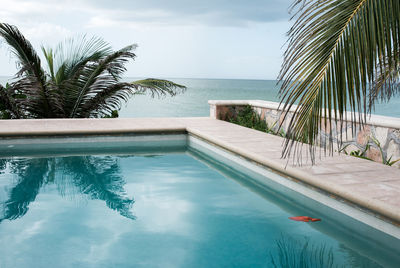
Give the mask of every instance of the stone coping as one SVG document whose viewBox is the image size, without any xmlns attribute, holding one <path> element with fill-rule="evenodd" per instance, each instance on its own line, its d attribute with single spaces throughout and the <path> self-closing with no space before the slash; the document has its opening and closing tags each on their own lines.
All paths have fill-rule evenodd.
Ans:
<svg viewBox="0 0 400 268">
<path fill-rule="evenodd" d="M 208 100 L 209 105 L 220 106 L 240 106 L 249 105 L 255 107 L 262 108 L 266 108 L 276 110 L 282 110 L 282 108 L 279 108 L 279 103 L 275 102 L 259 100 Z M 384 116 L 372 114 L 371 115 L 367 115 L 367 119 L 365 123 L 371 125 L 391 128 L 400 129 L 400 118 Z M 294 112 L 297 107 L 296 105 L 293 105 L 289 111 Z M 347 118 L 352 118 L 351 112 L 347 112 Z M 358 118 L 358 113 L 356 113 L 356 118 Z"/>
<path fill-rule="evenodd" d="M 321 157 L 314 166 L 307 162 L 300 166 L 281 158 L 281 153 L 283 138 L 233 124 L 224 121 L 201 117 L 196 118 L 129 118 L 107 119 L 42 119 L 20 120 L 0 120 L 0 138 L 11 138 L 16 135 L 25 137 L 41 135 L 49 136 L 56 135 L 83 135 L 123 133 L 135 134 L 146 133 L 185 132 L 199 137 L 207 141 L 255 162 L 266 166 L 307 184 L 322 190 L 330 194 L 348 201 L 365 209 L 376 216 L 395 225 L 400 226 L 400 173 L 398 169 L 358 158 L 344 155 L 335 155 L 331 157 Z"/>
<path fill-rule="evenodd" d="M 94 134 L 114 134 L 134 132 L 139 133 L 166 132 L 186 132 L 186 128 L 183 123 L 175 122 L 171 124 L 168 118 L 149 118 L 136 120 L 127 118 L 105 119 L 89 118 L 91 119 L 31 119 L 9 120 L 0 120 L 0 137 L 9 136 L 26 136 L 49 135 L 65 135 Z"/>
</svg>

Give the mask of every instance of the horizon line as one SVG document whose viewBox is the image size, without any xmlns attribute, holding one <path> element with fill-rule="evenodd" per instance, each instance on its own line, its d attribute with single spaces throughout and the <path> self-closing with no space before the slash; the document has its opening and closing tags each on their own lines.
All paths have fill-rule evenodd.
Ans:
<svg viewBox="0 0 400 268">
<path fill-rule="evenodd" d="M 278 81 L 278 79 L 258 78 L 227 78 L 221 77 L 217 78 L 213 77 L 176 77 L 170 76 L 172 77 L 166 76 L 162 76 L 158 77 L 154 76 L 123 76 L 122 79 L 130 78 L 141 79 L 151 78 L 160 79 L 190 79 L 209 80 L 249 80 L 268 81 Z M 0 77 L 3 78 L 11 79 L 15 76 L 11 75 L 4 75 L 0 74 Z"/>
</svg>

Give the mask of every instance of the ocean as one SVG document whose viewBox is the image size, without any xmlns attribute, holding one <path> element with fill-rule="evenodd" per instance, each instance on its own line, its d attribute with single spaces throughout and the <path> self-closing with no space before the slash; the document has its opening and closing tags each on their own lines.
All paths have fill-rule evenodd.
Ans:
<svg viewBox="0 0 400 268">
<path fill-rule="evenodd" d="M 278 93 L 279 87 L 276 80 L 256 80 L 234 79 L 195 79 L 171 78 L 172 81 L 187 86 L 187 91 L 174 97 L 169 96 L 158 98 L 152 98 L 148 95 L 134 95 L 128 102 L 122 106 L 119 117 L 186 117 L 209 116 L 209 110 L 208 100 L 266 100 L 279 102 L 279 98 Z M 378 103 L 375 108 L 374 114 L 396 117 L 400 117 L 400 96 L 397 96 L 387 103 Z M 0 77 L 0 84 L 3 84 L 10 78 L 6 77 Z M 137 80 L 134 78 L 126 78 L 125 81 L 132 81 Z"/>
</svg>

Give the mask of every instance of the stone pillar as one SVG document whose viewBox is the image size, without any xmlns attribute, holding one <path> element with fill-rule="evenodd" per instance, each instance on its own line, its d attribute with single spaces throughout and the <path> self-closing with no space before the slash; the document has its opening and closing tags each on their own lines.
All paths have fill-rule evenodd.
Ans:
<svg viewBox="0 0 400 268">
<path fill-rule="evenodd" d="M 210 117 L 213 119 L 218 119 L 217 110 L 217 105 L 213 104 L 210 103 Z"/>
</svg>

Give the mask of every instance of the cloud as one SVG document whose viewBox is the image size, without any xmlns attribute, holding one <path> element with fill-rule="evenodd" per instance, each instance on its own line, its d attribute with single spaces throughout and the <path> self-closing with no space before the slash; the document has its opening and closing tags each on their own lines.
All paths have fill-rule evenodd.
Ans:
<svg viewBox="0 0 400 268">
<path fill-rule="evenodd" d="M 96 27 L 97 25 L 108 26 L 106 22 L 110 23 L 110 25 L 123 25 L 128 26 L 136 23 L 162 25 L 185 25 L 230 26 L 246 26 L 252 23 L 263 23 L 284 20 L 288 20 L 287 8 L 292 0 L 272 0 L 268 1 L 260 0 L 245 1 L 239 0 L 225 0 L 181 1 L 177 0 L 163 1 L 158 0 L 136 1 L 127 1 L 116 0 L 111 2 L 103 0 L 87 0 L 85 4 L 92 5 L 96 10 L 96 14 L 87 25 L 90 27 Z M 101 21 L 105 23 L 97 23 Z"/>
<path fill-rule="evenodd" d="M 3 19 L 7 19 L 15 17 L 16 18 L 21 16 L 34 15 L 38 13 L 42 13 L 48 11 L 48 7 L 39 2 L 27 1 L 10 1 L 0 0 L 0 4 L 2 8 L 0 10 L 0 15 Z"/>
<path fill-rule="evenodd" d="M 41 23 L 31 27 L 30 27 L 23 31 L 24 35 L 30 40 L 35 40 L 39 41 L 46 40 L 46 43 L 58 42 L 59 40 L 63 40 L 64 38 L 72 35 L 72 32 L 66 28 L 65 28 L 61 26 L 48 23 Z"/>
<path fill-rule="evenodd" d="M 210 16 L 214 16 L 222 22 L 226 21 L 242 21 L 269 22 L 283 19 L 288 17 L 287 12 L 287 8 L 290 4 L 292 0 L 254 0 L 250 1 L 246 0 L 205 0 L 201 1 L 193 0 L 171 0 L 167 1 L 161 0 L 146 0 L 148 1 L 138 0 L 128 1 L 118 0 L 111 1 L 105 0 L 87 0 L 86 2 L 98 7 L 113 10 L 127 10 L 137 12 L 145 12 L 157 10 L 161 10 L 169 14 L 171 18 L 184 18 L 188 20 L 196 18 L 207 24 L 207 20 Z"/>
<path fill-rule="evenodd" d="M 80 34 L 86 34 L 103 37 L 116 49 L 131 43 L 139 43 L 138 57 L 134 64 L 130 65 L 127 75 L 142 76 L 229 77 L 264 77 L 265 72 L 270 77 L 276 77 L 281 61 L 276 55 L 281 55 L 280 47 L 284 44 L 283 35 L 289 28 L 289 15 L 287 10 L 293 0 L 145 0 L 0 0 L 0 21 L 16 25 L 32 43 L 36 49 L 40 51 L 40 45 L 52 46 L 66 38 Z M 15 72 L 13 65 L 4 46 L 0 46 L 0 61 L 11 63 L 0 65 L 0 74 L 11 74 Z M 239 54 L 244 56 L 234 62 L 230 59 Z"/>
<path fill-rule="evenodd" d="M 245 26 L 252 23 L 263 23 L 288 19 L 287 8 L 290 4 L 291 0 L 219 0 L 205 0 L 201 1 L 195 0 L 134 0 L 130 1 L 120 0 L 71 0 L 55 1 L 45 0 L 41 1 L 35 0 L 0 0 L 0 16 L 3 20 L 22 23 L 36 19 L 35 21 L 50 20 L 57 20 L 65 23 L 67 19 L 72 20 L 79 18 L 81 24 L 91 27 L 100 27 L 120 25 L 131 26 L 137 24 L 160 25 L 183 25 L 232 26 Z"/>
</svg>

